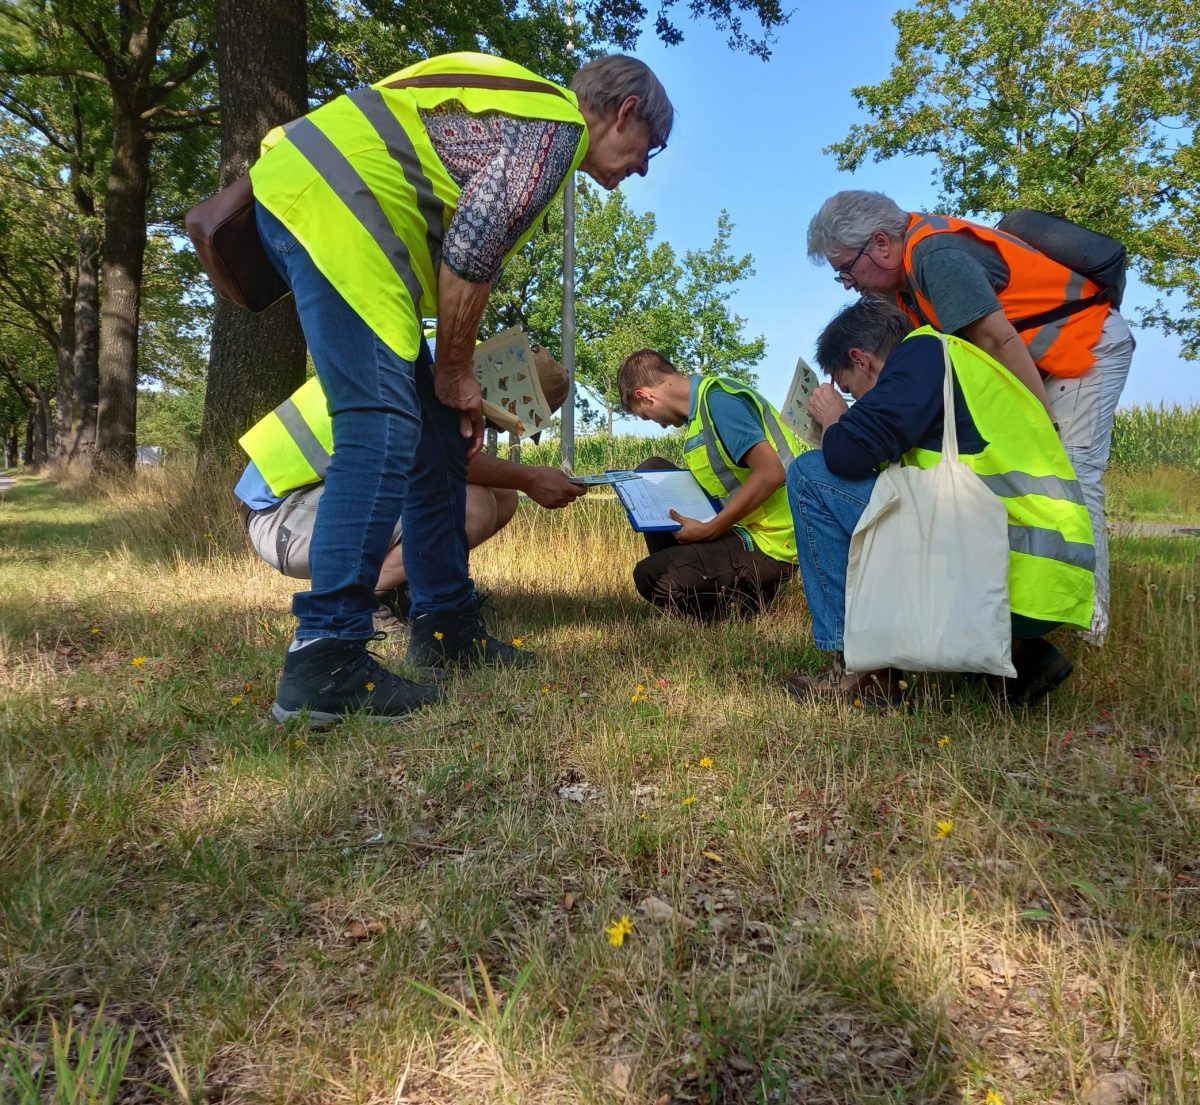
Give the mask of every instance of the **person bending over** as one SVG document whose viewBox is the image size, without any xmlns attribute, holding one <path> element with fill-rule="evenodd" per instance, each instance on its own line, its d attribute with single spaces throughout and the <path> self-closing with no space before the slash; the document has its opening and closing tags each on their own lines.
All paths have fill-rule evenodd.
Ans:
<svg viewBox="0 0 1200 1105">
<path fill-rule="evenodd" d="M 816 360 L 833 382 L 814 389 L 808 411 L 824 428 L 821 448 L 798 457 L 787 473 L 787 490 L 796 529 L 800 567 L 817 647 L 836 654 L 832 669 L 821 677 L 791 676 L 786 685 L 793 696 L 897 701 L 899 671 L 846 673 L 842 657 L 847 568 L 851 535 L 869 501 L 880 466 L 897 462 L 928 468 L 938 464 L 943 436 L 944 339 L 954 368 L 955 421 L 961 458 L 1003 502 L 1008 514 L 1010 604 L 1017 679 L 1006 681 L 1004 694 L 1015 703 L 1029 703 L 1050 692 L 1072 673 L 1071 661 L 1042 637 L 1060 624 L 1086 628 L 1093 616 L 1095 551 L 1085 498 L 1049 416 L 1038 399 L 1002 364 L 961 338 L 940 335 L 928 325 L 915 330 L 904 313 L 880 298 L 864 297 L 838 313 L 818 338 Z M 855 397 L 849 407 L 836 388 Z"/>
<path fill-rule="evenodd" d="M 968 221 L 940 215 L 906 211 L 881 192 L 842 191 L 829 198 L 809 224 L 807 249 L 813 262 L 829 262 L 843 287 L 893 299 L 917 327 L 924 324 L 961 336 L 991 355 L 1028 387 L 1048 409 L 1079 481 L 1092 520 L 1096 552 L 1096 603 L 1086 640 L 1102 645 L 1109 622 L 1108 556 L 1103 476 L 1108 462 L 1114 416 L 1130 368 L 1135 342 L 1122 316 L 1099 295 L 1099 287 L 1009 234 Z"/>
<path fill-rule="evenodd" d="M 796 546 L 784 486 L 785 469 L 803 448 L 769 402 L 755 390 L 730 378 L 711 376 L 682 376 L 661 353 L 647 349 L 630 354 L 619 368 L 618 387 L 623 407 L 634 415 L 664 427 L 687 427 L 685 445 L 686 465 L 706 491 L 723 502 L 719 513 L 706 523 L 671 512 L 681 528 L 675 532 L 645 533 L 648 555 L 634 567 L 634 582 L 641 596 L 662 610 L 712 621 L 738 609 L 756 609 L 770 601 L 795 570 Z M 675 468 L 667 460 L 652 456 L 638 470 Z"/>
</svg>

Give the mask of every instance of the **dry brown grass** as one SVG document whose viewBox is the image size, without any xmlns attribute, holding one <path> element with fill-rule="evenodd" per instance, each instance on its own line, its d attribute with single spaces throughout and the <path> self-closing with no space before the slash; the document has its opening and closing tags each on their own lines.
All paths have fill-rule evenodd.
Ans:
<svg viewBox="0 0 1200 1105">
<path fill-rule="evenodd" d="M 1122 1074 L 1135 1102 L 1197 1101 L 1199 999 L 1195 970 L 1200 921 L 1197 564 L 1194 541 L 1118 540 L 1114 634 L 1102 654 L 1076 647 L 1077 674 L 1043 710 L 1009 716 L 952 677 L 929 681 L 914 708 L 896 716 L 792 706 L 778 691 L 779 673 L 817 665 L 798 588 L 767 616 L 704 631 L 658 617 L 635 598 L 628 574 L 639 548 L 611 505 L 588 503 L 551 515 L 524 505 L 513 526 L 474 557 L 477 582 L 495 595 L 502 630 L 527 637 L 543 660 L 532 672 L 458 677 L 444 706 L 386 732 L 355 720 L 326 735 L 272 725 L 265 713 L 289 627 L 288 584 L 246 554 L 216 492 L 145 482 L 101 497 L 23 481 L 4 504 L 0 725 L 0 1012 L 17 1044 L 41 1047 L 49 1018 L 89 1021 L 98 1010 L 135 1043 L 120 1099 L 306 1103 L 617 1102 L 983 1103 L 991 1090 L 1007 1105 L 1086 1102 L 1101 1076 Z M 635 925 L 623 947 L 609 947 L 603 929 L 624 913 Z M 677 912 L 657 922 L 641 907 L 654 896 Z M 403 638 L 382 644 L 389 660 L 402 656 Z"/>
</svg>

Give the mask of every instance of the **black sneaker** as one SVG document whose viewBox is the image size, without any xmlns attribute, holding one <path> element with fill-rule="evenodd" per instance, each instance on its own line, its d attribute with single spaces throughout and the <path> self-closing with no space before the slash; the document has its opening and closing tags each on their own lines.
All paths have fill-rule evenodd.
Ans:
<svg viewBox="0 0 1200 1105">
<path fill-rule="evenodd" d="M 393 588 L 375 593 L 375 598 L 381 610 L 401 624 L 408 624 L 411 605 L 411 597 L 407 583 L 402 583 Z"/>
<path fill-rule="evenodd" d="M 277 723 L 304 716 L 312 727 L 323 727 L 337 723 L 346 715 L 360 712 L 373 721 L 394 721 L 442 697 L 440 688 L 403 679 L 383 667 L 367 649 L 367 640 L 346 641 L 333 638 L 321 638 L 299 649 L 288 651 L 271 716 Z"/>
<path fill-rule="evenodd" d="M 420 615 L 412 620 L 407 658 L 414 666 L 436 672 L 454 667 L 484 666 L 501 667 L 529 667 L 537 661 L 537 654 L 499 639 L 490 634 L 482 618 L 478 594 L 468 608 L 459 611 Z"/>
<path fill-rule="evenodd" d="M 1042 638 L 1022 640 L 1014 643 L 1013 662 L 1017 672 L 1017 678 L 1004 680 L 1004 697 L 1010 705 L 1023 706 L 1030 705 L 1052 692 L 1073 673 L 1073 662 L 1050 642 Z"/>
</svg>

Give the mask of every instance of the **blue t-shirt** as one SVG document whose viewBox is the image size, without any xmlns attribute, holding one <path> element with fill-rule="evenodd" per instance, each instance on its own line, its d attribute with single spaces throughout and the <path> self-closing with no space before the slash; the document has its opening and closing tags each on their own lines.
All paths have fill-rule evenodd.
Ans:
<svg viewBox="0 0 1200 1105">
<path fill-rule="evenodd" d="M 266 481 L 257 468 L 255 463 L 250 461 L 234 489 L 234 494 L 252 510 L 268 509 L 279 503 L 282 499 L 272 493 Z"/>
<path fill-rule="evenodd" d="M 766 440 L 763 430 L 761 417 L 751 401 L 743 396 L 730 394 L 715 386 L 707 392 L 708 408 L 712 418 L 713 427 L 728 455 L 741 467 L 746 467 L 745 457 L 753 447 Z M 691 391 L 690 395 L 691 413 L 689 420 L 695 415 L 698 392 L 702 376 L 696 375 L 691 378 Z"/>
<path fill-rule="evenodd" d="M 831 473 L 850 479 L 860 479 L 876 473 L 883 462 L 897 463 L 905 452 L 916 446 L 941 452 L 943 429 L 944 354 L 941 341 L 930 334 L 904 340 L 887 359 L 875 385 L 823 434 L 822 447 L 826 465 Z M 956 379 L 954 385 L 956 429 L 961 453 L 980 453 L 986 444 L 976 428 Z"/>
</svg>

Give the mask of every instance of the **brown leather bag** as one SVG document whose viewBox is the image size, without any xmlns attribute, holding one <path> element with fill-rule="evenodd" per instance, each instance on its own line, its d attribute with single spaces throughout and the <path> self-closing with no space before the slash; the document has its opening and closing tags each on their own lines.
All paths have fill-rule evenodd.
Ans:
<svg viewBox="0 0 1200 1105">
<path fill-rule="evenodd" d="M 256 227 L 254 202 L 249 175 L 244 175 L 211 197 L 191 209 L 185 217 L 186 230 L 217 296 L 255 312 L 261 312 L 289 293 L 289 288 L 272 265 L 263 247 Z"/>
<path fill-rule="evenodd" d="M 185 228 L 217 296 L 255 312 L 261 312 L 289 293 L 289 288 L 268 259 L 257 231 L 253 196 L 249 175 L 244 175 L 192 209 L 185 215 Z M 472 74 L 432 74 L 388 83 L 387 88 L 418 87 L 474 87 L 541 92 L 563 95 L 558 89 L 525 79 L 490 77 Z"/>
</svg>

